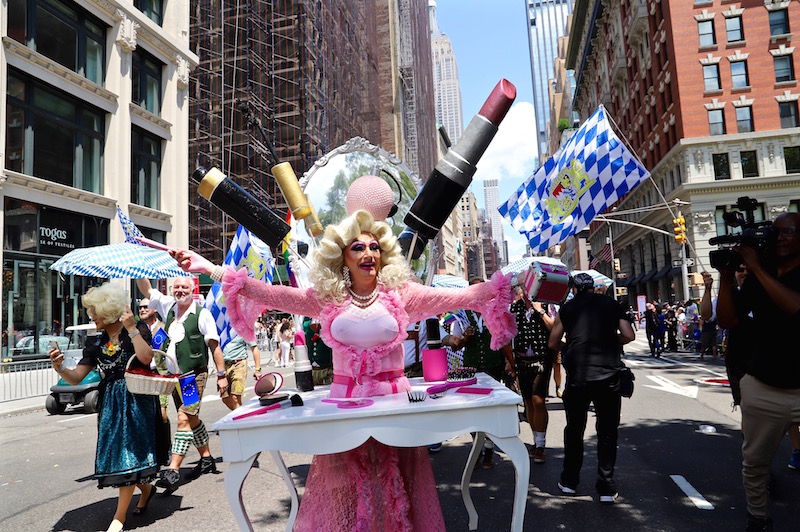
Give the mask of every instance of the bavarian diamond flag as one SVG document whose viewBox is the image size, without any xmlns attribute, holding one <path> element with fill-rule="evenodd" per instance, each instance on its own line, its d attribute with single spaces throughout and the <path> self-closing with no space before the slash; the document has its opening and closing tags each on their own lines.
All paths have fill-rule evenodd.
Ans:
<svg viewBox="0 0 800 532">
<path fill-rule="evenodd" d="M 564 147 L 535 172 L 498 210 L 511 225 L 527 238 L 534 253 L 541 252 L 563 241 L 568 237 L 585 228 L 595 217 L 641 182 L 651 175 L 626 148 L 612 130 L 606 116 L 606 109 L 601 105 L 567 142 Z"/>
<path fill-rule="evenodd" d="M 250 277 L 272 285 L 274 261 L 269 247 L 257 237 L 240 225 L 230 247 L 223 264 L 238 268 L 245 267 Z M 224 348 L 227 343 L 237 335 L 233 330 L 228 317 L 221 283 L 215 282 L 205 300 L 204 306 L 211 312 L 215 320 L 220 339 L 220 348 Z"/>
</svg>

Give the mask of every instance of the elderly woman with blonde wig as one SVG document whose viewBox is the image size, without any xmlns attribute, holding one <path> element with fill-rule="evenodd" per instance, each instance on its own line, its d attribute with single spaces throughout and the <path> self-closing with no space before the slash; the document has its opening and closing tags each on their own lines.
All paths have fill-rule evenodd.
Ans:
<svg viewBox="0 0 800 532">
<path fill-rule="evenodd" d="M 167 443 L 157 395 L 134 395 L 128 391 L 124 378 L 125 367 L 132 357 L 130 368 L 148 368 L 153 357 L 149 327 L 142 321 L 136 323 L 127 301 L 127 294 L 122 287 L 107 283 L 90 289 L 82 296 L 82 303 L 100 334 L 83 350 L 83 356 L 74 370 L 63 367 L 63 356 L 58 348 L 50 349 L 49 355 L 54 368 L 67 383 L 78 385 L 92 368 L 97 368 L 102 374 L 97 422 L 98 434 L 94 473 L 100 487 L 115 487 L 119 489 L 119 497 L 114 517 L 108 530 L 115 532 L 122 529 L 135 487 L 142 492 L 133 514 L 142 514 L 157 489 L 151 484 L 162 465 L 167 463 Z"/>
<path fill-rule="evenodd" d="M 327 227 L 320 245 L 314 252 L 309 278 L 313 286 L 307 289 L 267 285 L 248 277 L 246 270 L 216 267 L 192 252 L 182 251 L 172 253 L 186 271 L 208 273 L 221 280 L 233 326 L 240 331 L 252 331 L 252 324 L 266 307 L 320 319 L 322 340 L 332 348 L 334 375 L 329 395 L 336 398 L 384 395 L 405 392 L 411 387 L 403 372 L 404 356 L 403 343 L 409 323 L 456 308 L 473 309 L 482 313 L 493 335 L 493 349 L 506 344 L 516 334 L 516 322 L 508 310 L 511 299 L 510 281 L 498 272 L 490 282 L 463 289 L 446 289 L 426 287 L 409 281 L 410 272 L 390 227 L 364 210 L 358 210 L 337 225 Z M 371 439 L 352 451 L 314 456 L 294 530 L 445 530 L 427 448 L 393 448 Z"/>
</svg>

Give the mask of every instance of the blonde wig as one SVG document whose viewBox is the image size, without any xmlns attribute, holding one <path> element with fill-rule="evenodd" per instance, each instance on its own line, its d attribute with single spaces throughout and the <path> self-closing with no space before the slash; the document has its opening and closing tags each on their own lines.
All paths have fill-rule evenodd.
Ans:
<svg viewBox="0 0 800 532">
<path fill-rule="evenodd" d="M 119 320 L 120 316 L 125 312 L 128 301 L 127 293 L 122 287 L 107 282 L 97 287 L 90 288 L 81 298 L 82 305 L 87 309 L 94 308 L 94 313 L 102 319 L 107 324 L 114 323 Z"/>
<path fill-rule="evenodd" d="M 318 299 L 322 302 L 332 301 L 339 305 L 346 297 L 348 292 L 343 279 L 342 271 L 344 264 L 344 249 L 363 233 L 368 233 L 374 236 L 381 246 L 381 258 L 378 274 L 378 282 L 390 290 L 400 287 L 409 279 L 410 270 L 402 255 L 400 248 L 390 226 L 384 222 L 374 220 L 373 216 L 365 210 L 358 210 L 338 224 L 328 226 L 319 245 L 312 254 L 313 264 L 309 274 L 309 280 L 313 283 Z"/>
</svg>

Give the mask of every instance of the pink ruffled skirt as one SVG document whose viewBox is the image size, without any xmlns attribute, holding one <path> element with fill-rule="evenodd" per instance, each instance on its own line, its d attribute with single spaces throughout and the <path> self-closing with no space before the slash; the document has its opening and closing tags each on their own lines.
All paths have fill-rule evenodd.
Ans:
<svg viewBox="0 0 800 532">
<path fill-rule="evenodd" d="M 403 448 L 390 447 L 370 439 L 359 447 L 348 452 L 314 456 L 312 462 L 294 529 L 298 531 L 409 531 L 444 531 L 445 527 L 427 447 Z"/>
</svg>

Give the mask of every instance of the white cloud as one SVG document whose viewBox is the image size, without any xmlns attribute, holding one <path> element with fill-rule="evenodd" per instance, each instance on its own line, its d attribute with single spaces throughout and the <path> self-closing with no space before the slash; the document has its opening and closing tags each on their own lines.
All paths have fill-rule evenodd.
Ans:
<svg viewBox="0 0 800 532">
<path fill-rule="evenodd" d="M 530 176 L 535 169 L 537 150 L 535 113 L 533 105 L 529 102 L 519 102 L 514 104 L 500 125 L 498 131 L 479 163 L 474 179 L 481 180 L 494 178 L 516 182 L 517 186 Z"/>
</svg>

